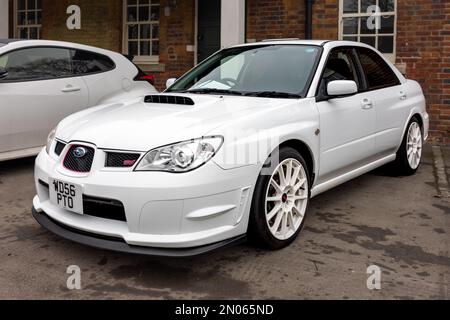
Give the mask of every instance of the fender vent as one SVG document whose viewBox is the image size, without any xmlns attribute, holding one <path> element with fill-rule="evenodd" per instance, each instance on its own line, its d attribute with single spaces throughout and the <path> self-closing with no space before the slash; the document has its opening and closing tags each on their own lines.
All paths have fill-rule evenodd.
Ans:
<svg viewBox="0 0 450 320">
<path fill-rule="evenodd" d="M 193 100 L 191 98 L 179 96 L 165 95 L 148 95 L 150 96 L 146 96 L 144 101 L 147 103 L 171 104 L 185 105 L 189 105 L 191 106 L 195 104 Z"/>
</svg>

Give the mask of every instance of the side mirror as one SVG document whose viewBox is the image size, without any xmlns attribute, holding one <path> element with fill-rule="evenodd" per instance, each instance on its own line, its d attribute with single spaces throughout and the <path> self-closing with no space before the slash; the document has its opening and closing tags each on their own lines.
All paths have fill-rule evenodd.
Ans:
<svg viewBox="0 0 450 320">
<path fill-rule="evenodd" d="M 334 80 L 336 81 L 331 81 L 327 86 L 327 94 L 332 97 L 337 96 L 343 96 L 350 95 L 354 94 L 358 92 L 358 88 L 356 83 L 355 81 L 347 80 Z"/>
<path fill-rule="evenodd" d="M 1 79 L 5 78 L 8 74 L 8 72 L 4 67 L 0 67 L 0 79 Z"/>
<path fill-rule="evenodd" d="M 166 89 L 170 87 L 175 83 L 177 79 L 175 78 L 171 78 L 167 80 L 166 83 Z"/>
</svg>

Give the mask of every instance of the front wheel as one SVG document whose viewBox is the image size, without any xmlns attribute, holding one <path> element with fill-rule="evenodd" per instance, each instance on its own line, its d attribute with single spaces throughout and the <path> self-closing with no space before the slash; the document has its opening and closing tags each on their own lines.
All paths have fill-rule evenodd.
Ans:
<svg viewBox="0 0 450 320">
<path fill-rule="evenodd" d="M 279 163 L 270 175 L 265 175 L 261 174 L 256 184 L 249 224 L 249 236 L 251 240 L 260 246 L 270 249 L 280 249 L 290 244 L 298 235 L 303 226 L 310 195 L 310 185 L 308 169 L 306 163 L 302 157 L 295 149 L 289 148 L 281 148 L 279 154 Z"/>
<path fill-rule="evenodd" d="M 423 138 L 422 129 L 419 121 L 417 117 L 413 117 L 409 123 L 406 133 L 403 139 L 402 144 L 400 148 L 397 153 L 397 158 L 393 164 L 393 169 L 398 173 L 406 175 L 411 175 L 415 174 L 419 167 L 422 158 L 423 146 Z"/>
</svg>

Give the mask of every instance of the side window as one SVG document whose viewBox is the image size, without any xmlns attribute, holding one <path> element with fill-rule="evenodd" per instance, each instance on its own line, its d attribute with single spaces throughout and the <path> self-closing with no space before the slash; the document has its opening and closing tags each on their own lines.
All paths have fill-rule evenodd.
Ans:
<svg viewBox="0 0 450 320">
<path fill-rule="evenodd" d="M 349 48 L 345 48 L 341 49 L 336 49 L 331 52 L 327 61 L 319 89 L 319 96 L 327 96 L 327 86 L 329 82 L 336 80 L 351 80 L 357 82 L 358 88 L 362 88 L 361 87 L 356 66 L 354 62 L 353 55 L 353 49 Z"/>
<path fill-rule="evenodd" d="M 75 75 L 84 75 L 109 71 L 114 69 L 115 65 L 113 61 L 108 57 L 100 54 L 82 50 L 72 50 L 72 62 Z"/>
<path fill-rule="evenodd" d="M 62 48 L 40 47 L 32 48 L 23 49 L 4 54 L 0 58 L 0 63 L 8 72 L 7 76 L 1 79 L 0 81 L 6 82 L 11 81 L 21 81 L 44 80 L 53 79 L 63 77 L 71 76 L 72 72 L 71 68 L 70 51 Z"/>
<path fill-rule="evenodd" d="M 369 49 L 363 48 L 358 48 L 358 55 L 368 83 L 369 90 L 379 89 L 381 88 L 399 85 L 400 81 L 399 80 L 393 71 L 385 61 L 375 52 Z"/>
</svg>

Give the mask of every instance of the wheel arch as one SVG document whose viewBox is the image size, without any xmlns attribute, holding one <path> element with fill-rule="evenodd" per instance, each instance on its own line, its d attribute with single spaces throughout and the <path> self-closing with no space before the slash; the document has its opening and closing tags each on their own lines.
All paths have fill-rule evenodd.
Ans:
<svg viewBox="0 0 450 320">
<path fill-rule="evenodd" d="M 300 153 L 304 159 L 308 167 L 308 171 L 310 176 L 310 186 L 314 185 L 314 181 L 316 176 L 316 168 L 315 161 L 313 153 L 311 149 L 304 141 L 296 139 L 289 139 L 291 140 L 287 140 L 280 144 L 279 148 L 286 147 L 290 147 L 294 149 Z"/>
</svg>

